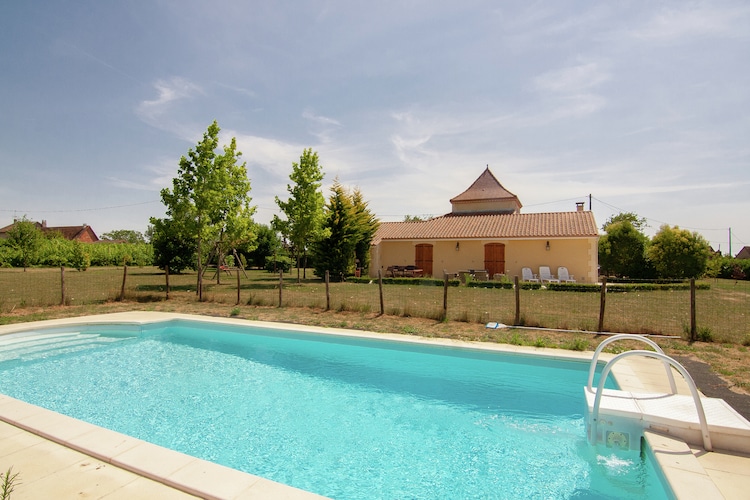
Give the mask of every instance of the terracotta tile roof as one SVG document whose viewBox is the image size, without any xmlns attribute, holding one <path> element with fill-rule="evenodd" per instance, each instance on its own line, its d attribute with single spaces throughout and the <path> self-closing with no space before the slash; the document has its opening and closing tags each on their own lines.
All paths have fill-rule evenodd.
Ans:
<svg viewBox="0 0 750 500">
<path fill-rule="evenodd" d="M 470 187 L 460 194 L 450 200 L 451 203 L 460 202 L 495 200 L 505 200 L 512 199 L 518 202 L 520 208 L 520 202 L 516 195 L 504 188 L 491 172 L 488 167 L 476 180 Z"/>
<path fill-rule="evenodd" d="M 592 211 L 575 211 L 569 212 L 535 213 L 522 214 L 446 215 L 425 221 L 411 222 L 381 222 L 372 243 L 376 245 L 382 240 L 411 240 L 418 239 L 429 240 L 452 239 L 502 239 L 597 237 L 598 231 Z"/>
</svg>

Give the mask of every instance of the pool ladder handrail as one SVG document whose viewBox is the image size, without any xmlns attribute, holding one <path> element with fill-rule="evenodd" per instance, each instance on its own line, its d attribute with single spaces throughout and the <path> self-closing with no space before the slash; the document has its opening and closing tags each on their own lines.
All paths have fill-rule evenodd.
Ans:
<svg viewBox="0 0 750 500">
<path fill-rule="evenodd" d="M 662 353 L 643 350 L 632 350 L 618 354 L 606 364 L 602 372 L 596 392 L 591 424 L 591 435 L 594 442 L 596 443 L 598 415 L 605 383 L 606 379 L 614 364 L 620 360 L 632 356 L 643 356 L 659 359 L 677 369 L 686 381 L 690 389 L 697 411 L 703 439 L 704 449 L 710 452 L 713 450 L 704 409 L 698 391 L 692 378 L 685 368 L 678 362 L 672 358 Z M 675 390 L 672 394 L 676 394 Z"/>
<path fill-rule="evenodd" d="M 631 334 L 618 334 L 604 340 L 599 345 L 595 351 L 591 361 L 587 385 L 587 390 L 591 393 L 596 368 L 599 356 L 605 347 L 611 343 L 620 340 L 633 340 L 642 342 L 647 344 L 654 348 L 658 353 L 665 354 L 661 347 L 654 341 L 641 335 Z M 669 363 L 664 362 L 664 365 L 670 385 L 671 390 L 674 395 L 677 391 L 676 384 Z"/>
</svg>

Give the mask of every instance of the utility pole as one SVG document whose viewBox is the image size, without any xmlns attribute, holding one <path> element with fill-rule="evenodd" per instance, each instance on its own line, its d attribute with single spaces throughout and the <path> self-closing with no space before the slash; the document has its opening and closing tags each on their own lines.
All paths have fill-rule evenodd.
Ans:
<svg viewBox="0 0 750 500">
<path fill-rule="evenodd" d="M 732 234 L 731 227 L 728 229 L 729 245 L 729 257 L 731 257 L 733 256 L 732 251 L 732 237 L 731 239 Z"/>
</svg>

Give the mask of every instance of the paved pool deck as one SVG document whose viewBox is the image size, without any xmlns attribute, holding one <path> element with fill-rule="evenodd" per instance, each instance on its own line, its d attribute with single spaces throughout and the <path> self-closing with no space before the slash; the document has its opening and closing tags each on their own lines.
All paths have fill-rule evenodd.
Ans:
<svg viewBox="0 0 750 500">
<path fill-rule="evenodd" d="M 118 499 L 158 498 L 162 500 L 192 498 L 229 499 L 320 499 L 317 495 L 169 450 L 50 411 L 0 394 L 0 473 L 11 467 L 19 474 L 12 500 L 47 498 L 95 498 Z M 647 431 L 646 438 L 677 498 L 725 499 L 746 498 L 750 489 L 750 455 L 720 451 L 708 452 L 667 435 Z M 161 313 L 131 312 L 0 326 L 0 335 L 24 330 L 87 323 L 139 323 L 178 318 L 235 324 L 256 324 L 283 329 L 284 325 L 231 319 Z M 401 341 L 484 348 L 497 351 L 533 354 L 555 358 L 591 360 L 592 353 L 491 344 L 481 344 L 440 339 L 294 326 L 294 329 L 364 337 L 386 338 Z M 637 392 L 667 392 L 669 388 L 662 364 L 650 358 L 625 359 L 613 372 L 622 389 Z M 689 392 L 680 375 L 676 374 L 680 394 Z M 612 358 L 602 353 L 602 361 Z"/>
</svg>

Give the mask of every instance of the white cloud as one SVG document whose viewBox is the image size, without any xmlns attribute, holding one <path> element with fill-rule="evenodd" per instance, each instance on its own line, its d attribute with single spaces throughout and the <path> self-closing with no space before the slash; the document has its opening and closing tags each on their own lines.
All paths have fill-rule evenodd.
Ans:
<svg viewBox="0 0 750 500">
<path fill-rule="evenodd" d="M 732 6 L 725 6 L 718 2 L 680 2 L 676 8 L 663 8 L 652 17 L 649 22 L 639 29 L 632 33 L 636 38 L 667 41 L 702 36 L 727 37 L 749 37 L 750 33 L 747 28 L 750 15 L 750 6 L 743 4 Z"/>
<path fill-rule="evenodd" d="M 597 86 L 610 79 L 610 73 L 604 69 L 602 64 L 593 62 L 589 62 L 570 66 L 541 74 L 533 79 L 534 88 L 538 91 L 543 92 L 549 92 L 567 94 L 577 94 Z"/>
<path fill-rule="evenodd" d="M 153 100 L 145 100 L 140 103 L 136 109 L 136 113 L 142 120 L 151 125 L 159 128 L 163 128 L 160 120 L 175 102 L 192 98 L 197 95 L 204 93 L 200 86 L 181 77 L 174 77 L 168 80 L 159 79 L 155 82 L 154 86 L 158 93 L 158 97 Z"/>
</svg>

